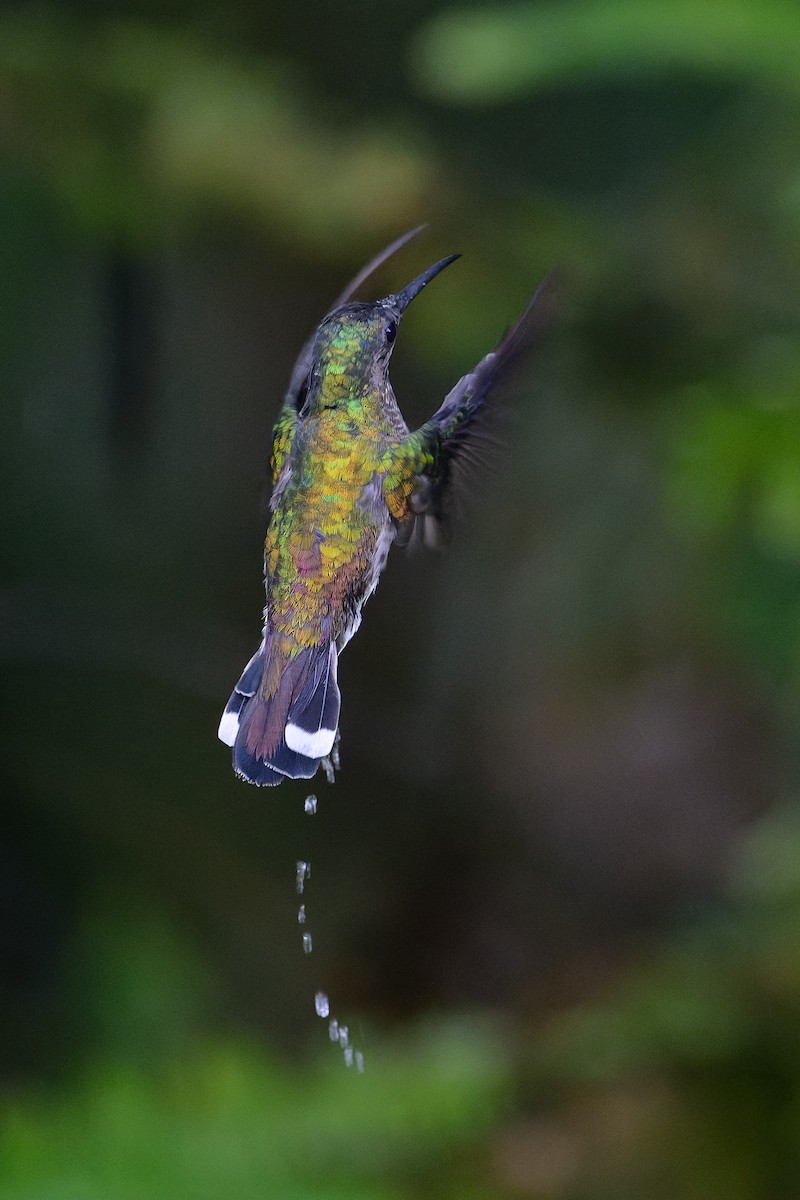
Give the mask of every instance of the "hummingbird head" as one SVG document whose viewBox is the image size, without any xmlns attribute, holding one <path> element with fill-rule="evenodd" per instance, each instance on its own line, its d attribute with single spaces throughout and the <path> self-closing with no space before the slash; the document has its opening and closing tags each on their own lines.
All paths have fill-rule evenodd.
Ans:
<svg viewBox="0 0 800 1200">
<path fill-rule="evenodd" d="M 398 293 L 372 303 L 348 303 L 337 308 L 327 315 L 318 328 L 314 345 L 312 374 L 327 384 L 318 393 L 320 407 L 330 407 L 338 396 L 345 397 L 366 388 L 381 388 L 386 382 L 389 361 L 393 349 L 399 322 L 406 308 L 430 280 L 460 256 L 456 254 L 447 257 L 425 270 Z"/>
</svg>

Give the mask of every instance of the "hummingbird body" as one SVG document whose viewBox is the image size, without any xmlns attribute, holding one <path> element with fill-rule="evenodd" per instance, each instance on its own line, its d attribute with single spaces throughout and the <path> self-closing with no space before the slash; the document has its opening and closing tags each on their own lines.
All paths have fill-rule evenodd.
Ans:
<svg viewBox="0 0 800 1200">
<path fill-rule="evenodd" d="M 219 737 L 233 749 L 234 769 L 243 779 L 261 785 L 276 785 L 285 777 L 310 777 L 331 753 L 337 736 L 339 714 L 338 655 L 359 627 L 363 604 L 375 589 L 393 540 L 408 541 L 417 518 L 427 509 L 433 517 L 446 480 L 448 459 L 459 450 L 459 436 L 472 422 L 497 371 L 490 355 L 455 387 L 433 418 L 412 435 L 404 422 L 387 375 L 397 327 L 405 307 L 432 278 L 458 256 L 452 256 L 429 268 L 402 292 L 375 303 L 337 303 L 301 352 L 273 437 L 271 517 L 264 545 L 266 600 L 262 643 L 234 690 L 220 724 Z M 362 280 L 412 234 L 399 239 L 368 266 L 339 299 L 346 302 Z"/>
</svg>

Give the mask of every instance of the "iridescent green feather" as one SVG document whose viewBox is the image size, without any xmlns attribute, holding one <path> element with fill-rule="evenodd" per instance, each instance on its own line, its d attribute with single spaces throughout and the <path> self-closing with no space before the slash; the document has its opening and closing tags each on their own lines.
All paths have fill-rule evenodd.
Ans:
<svg viewBox="0 0 800 1200">
<path fill-rule="evenodd" d="M 298 422 L 298 415 L 296 409 L 287 402 L 281 409 L 273 431 L 273 446 L 270 462 L 273 484 L 276 483 L 290 454 Z"/>
</svg>

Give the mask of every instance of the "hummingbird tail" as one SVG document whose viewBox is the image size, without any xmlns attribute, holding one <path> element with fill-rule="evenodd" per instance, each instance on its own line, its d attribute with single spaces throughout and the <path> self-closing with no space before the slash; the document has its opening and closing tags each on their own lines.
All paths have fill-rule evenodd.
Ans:
<svg viewBox="0 0 800 1200">
<path fill-rule="evenodd" d="M 313 654 L 304 685 L 289 710 L 285 731 L 285 740 L 288 747 L 299 754 L 319 761 L 329 755 L 333 747 L 337 731 L 341 698 L 337 680 L 337 669 L 338 657 L 335 644 L 331 643 L 306 652 Z"/>
<path fill-rule="evenodd" d="M 233 750 L 233 768 L 240 777 L 259 786 L 276 786 L 285 778 L 309 778 L 314 775 L 322 759 L 330 753 L 337 732 L 340 696 L 336 680 L 336 648 L 332 645 L 303 650 L 286 664 L 275 695 L 265 698 L 259 689 L 267 660 L 266 641 L 262 641 L 260 648 L 247 665 L 229 700 L 219 725 L 218 737 Z"/>
</svg>

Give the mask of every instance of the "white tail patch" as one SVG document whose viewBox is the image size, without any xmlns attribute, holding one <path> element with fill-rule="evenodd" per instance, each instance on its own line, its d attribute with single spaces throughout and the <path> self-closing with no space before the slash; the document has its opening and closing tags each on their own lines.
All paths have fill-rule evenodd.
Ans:
<svg viewBox="0 0 800 1200">
<path fill-rule="evenodd" d="M 285 740 L 288 747 L 292 750 L 306 757 L 313 759 L 320 759 L 328 756 L 332 750 L 336 735 L 336 730 L 330 730 L 322 728 L 312 733 L 290 722 L 285 726 Z"/>
<path fill-rule="evenodd" d="M 305 685 L 289 711 L 284 731 L 284 739 L 288 749 L 313 761 L 327 758 L 334 745 L 338 724 L 340 697 L 337 681 L 337 652 L 334 644 L 330 643 L 312 652 L 314 656 L 309 665 Z"/>
<path fill-rule="evenodd" d="M 239 712 L 226 710 L 223 714 L 218 729 L 218 736 L 221 741 L 228 746 L 233 747 L 235 743 L 239 728 Z"/>
</svg>

